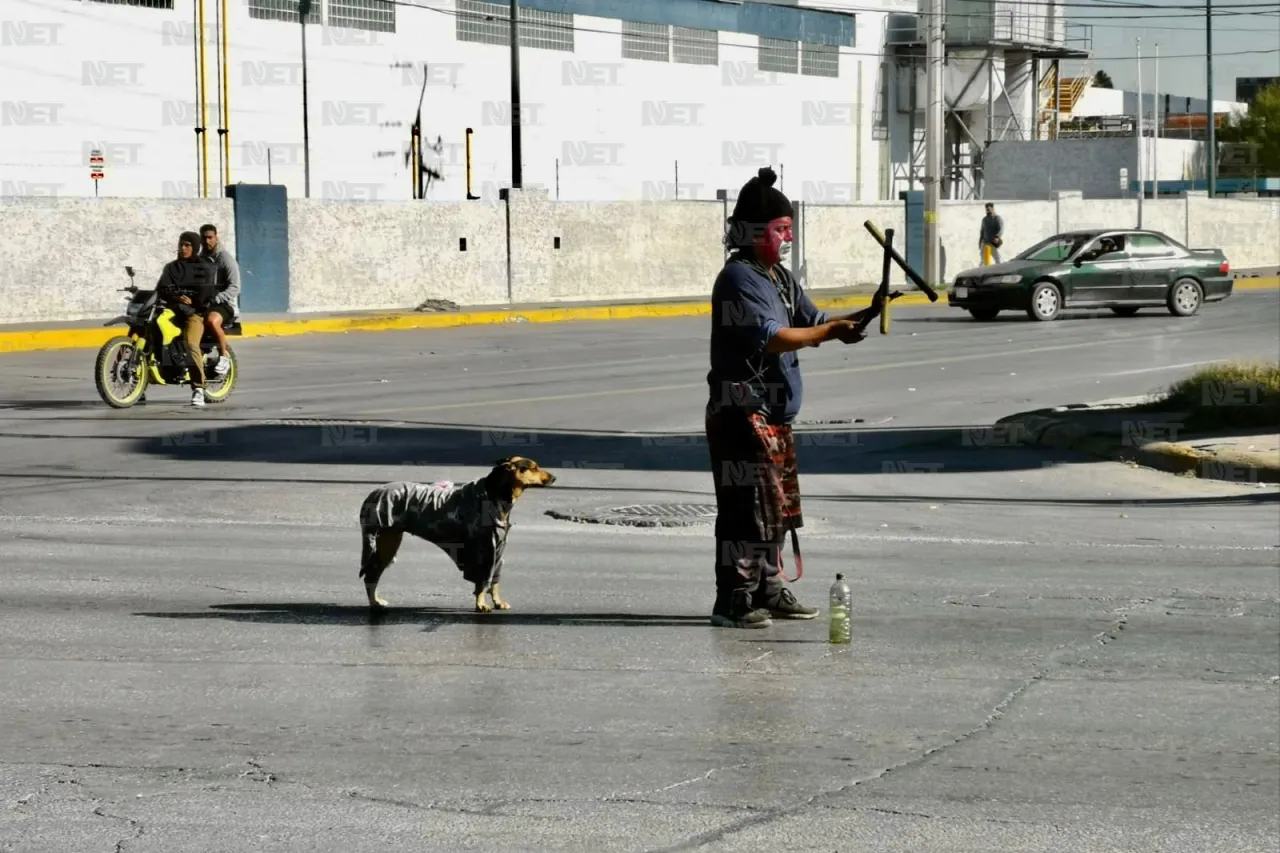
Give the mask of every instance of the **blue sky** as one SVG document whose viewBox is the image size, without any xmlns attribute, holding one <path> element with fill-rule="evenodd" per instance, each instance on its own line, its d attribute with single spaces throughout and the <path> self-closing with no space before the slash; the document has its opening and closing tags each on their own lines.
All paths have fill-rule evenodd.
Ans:
<svg viewBox="0 0 1280 853">
<path fill-rule="evenodd" d="M 1157 43 L 1160 51 L 1159 78 L 1161 93 L 1202 98 L 1206 93 L 1205 18 L 1202 5 L 1198 11 L 1187 10 L 1195 0 L 1142 0 L 1149 5 L 1174 7 L 1162 12 L 1124 7 L 1133 0 L 1110 0 L 1084 8 L 1075 0 L 1065 11 L 1070 22 L 1092 26 L 1094 59 L 1089 62 L 1090 70 L 1106 70 L 1117 88 L 1136 91 L 1138 63 L 1136 39 L 1141 38 L 1143 90 L 1151 92 L 1156 70 L 1154 58 Z M 1280 76 L 1280 0 L 1218 0 L 1222 7 L 1213 13 L 1214 98 L 1235 100 L 1235 77 Z M 1266 3 L 1269 14 L 1248 13 L 1242 6 Z M 1064 62 L 1064 76 L 1079 69 Z M 1183 17 L 1137 17 L 1157 14 Z M 1269 53 L 1241 54 L 1252 49 Z"/>
</svg>

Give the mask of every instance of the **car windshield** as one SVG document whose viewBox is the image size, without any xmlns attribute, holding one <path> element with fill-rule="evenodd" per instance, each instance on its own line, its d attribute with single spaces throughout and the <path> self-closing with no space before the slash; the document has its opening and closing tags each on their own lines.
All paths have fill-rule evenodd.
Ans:
<svg viewBox="0 0 1280 853">
<path fill-rule="evenodd" d="M 1066 261 L 1096 235 L 1090 234 L 1066 234 L 1052 237 L 1037 244 L 1017 255 L 1015 259 L 1024 260 L 1056 262 Z"/>
</svg>

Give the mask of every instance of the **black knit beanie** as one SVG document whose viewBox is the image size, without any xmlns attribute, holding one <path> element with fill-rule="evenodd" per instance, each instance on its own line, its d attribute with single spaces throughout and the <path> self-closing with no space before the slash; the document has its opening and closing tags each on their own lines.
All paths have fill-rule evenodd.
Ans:
<svg viewBox="0 0 1280 853">
<path fill-rule="evenodd" d="M 735 221 L 746 224 L 762 226 L 777 218 L 794 216 L 793 203 L 779 190 L 774 188 L 778 175 L 768 166 L 760 168 L 759 173 L 744 184 L 739 193 L 732 216 Z"/>
</svg>

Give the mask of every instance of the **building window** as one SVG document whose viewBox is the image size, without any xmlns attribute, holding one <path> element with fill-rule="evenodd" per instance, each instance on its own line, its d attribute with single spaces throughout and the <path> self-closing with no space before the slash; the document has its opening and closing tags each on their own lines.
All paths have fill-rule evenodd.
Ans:
<svg viewBox="0 0 1280 853">
<path fill-rule="evenodd" d="M 718 31 L 673 26 L 672 41 L 672 53 L 674 62 L 688 64 L 718 65 Z"/>
<path fill-rule="evenodd" d="M 392 0 L 328 0 L 328 26 L 393 33 L 396 31 L 395 4 Z"/>
<path fill-rule="evenodd" d="M 666 62 L 670 61 L 670 41 L 669 26 L 662 24 L 640 23 L 623 20 L 621 29 L 622 39 L 622 58 Z"/>
<path fill-rule="evenodd" d="M 255 19 L 283 21 L 297 23 L 299 18 L 299 0 L 249 0 L 249 13 L 251 18 Z M 307 16 L 307 24 L 321 24 L 321 1 L 313 0 L 311 8 Z"/>
<path fill-rule="evenodd" d="M 795 41 L 759 37 L 758 64 L 760 71 L 787 73 L 797 73 L 799 62 L 799 44 Z"/>
<path fill-rule="evenodd" d="M 92 0 L 95 2 L 144 8 L 168 10 L 174 10 L 174 0 Z"/>
<path fill-rule="evenodd" d="M 456 37 L 458 41 L 510 46 L 510 4 L 475 0 L 457 0 Z M 525 47 L 574 52 L 573 14 L 550 12 L 519 7 L 519 45 Z"/>
<path fill-rule="evenodd" d="M 835 46 L 807 43 L 803 43 L 801 57 L 801 71 L 803 75 L 835 78 L 839 77 L 839 49 Z"/>
</svg>

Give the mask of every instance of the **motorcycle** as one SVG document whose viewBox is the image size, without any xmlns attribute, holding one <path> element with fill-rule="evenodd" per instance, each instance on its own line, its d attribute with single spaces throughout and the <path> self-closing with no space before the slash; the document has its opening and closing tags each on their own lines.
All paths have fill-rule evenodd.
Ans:
<svg viewBox="0 0 1280 853">
<path fill-rule="evenodd" d="M 100 397 L 111 407 L 119 409 L 132 407 L 142 400 L 149 384 L 179 386 L 189 382 L 189 357 L 177 313 L 159 299 L 156 291 L 139 289 L 133 282 L 135 271 L 131 266 L 125 266 L 131 285 L 118 291 L 131 294 L 124 313 L 110 320 L 104 326 L 126 324 L 130 334 L 111 337 L 99 350 L 95 366 L 95 383 Z M 208 403 L 219 403 L 226 400 L 235 386 L 238 374 L 238 363 L 233 349 L 228 345 L 229 370 L 219 377 L 212 371 L 219 358 L 216 338 L 206 325 L 200 346 L 206 378 L 205 398 Z M 243 330 L 237 322 L 223 327 L 226 336 L 240 336 Z"/>
</svg>

